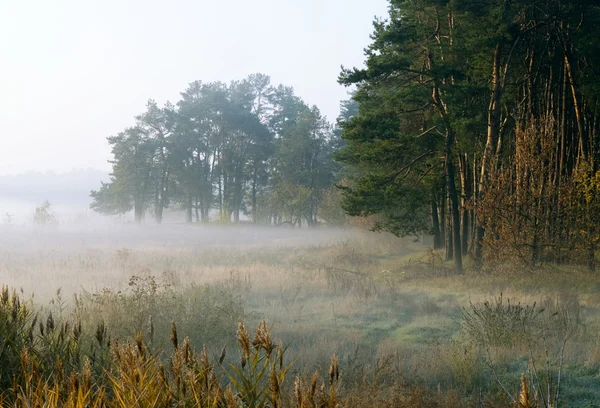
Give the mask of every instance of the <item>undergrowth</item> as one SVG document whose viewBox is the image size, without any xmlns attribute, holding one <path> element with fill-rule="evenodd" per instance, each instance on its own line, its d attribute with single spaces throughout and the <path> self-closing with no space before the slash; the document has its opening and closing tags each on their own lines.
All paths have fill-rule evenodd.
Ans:
<svg viewBox="0 0 600 408">
<path fill-rule="evenodd" d="M 237 351 L 228 351 L 225 346 L 218 356 L 210 356 L 206 347 L 197 350 L 191 346 L 189 337 L 181 338 L 175 322 L 171 323 L 169 349 L 152 346 L 140 332 L 126 339 L 111 339 L 104 324 L 98 324 L 89 340 L 81 334 L 86 330 L 80 322 L 55 321 L 52 314 L 38 324 L 38 316 L 27 302 L 23 302 L 18 294 L 4 286 L 0 300 L 1 330 L 0 366 L 3 370 L 0 379 L 2 406 L 29 407 L 290 407 L 304 408 L 315 407 L 329 408 L 345 406 L 417 407 L 421 406 L 436 407 L 441 401 L 457 399 L 455 394 L 435 395 L 418 386 L 405 386 L 393 372 L 391 360 L 376 364 L 374 371 L 364 370 L 347 385 L 337 354 L 331 357 L 328 370 L 321 373 L 317 371 L 308 376 L 294 370 L 294 360 L 287 358 L 285 345 L 275 342 L 266 323 L 261 321 L 252 338 L 241 321 L 237 326 Z"/>
<path fill-rule="evenodd" d="M 197 347 L 174 320 L 169 323 L 167 343 L 156 341 L 154 320 L 150 318 L 150 327 L 139 326 L 134 336 L 115 324 L 113 333 L 102 318 L 99 298 L 111 303 L 111 307 L 122 313 L 124 324 L 134 324 L 135 319 L 165 307 L 164 298 L 174 296 L 170 288 L 158 285 L 151 279 L 132 279 L 132 290 L 125 293 L 86 294 L 78 298 L 73 313 L 67 313 L 59 294 L 49 307 L 36 312 L 31 301 L 24 301 L 18 293 L 3 286 L 0 299 L 0 402 L 7 407 L 287 407 L 301 408 L 368 407 L 475 407 L 481 406 L 556 407 L 559 400 L 556 370 L 540 373 L 532 370 L 538 356 L 531 353 L 530 365 L 520 383 L 504 384 L 505 378 L 492 371 L 486 374 L 504 388 L 511 388 L 507 395 L 499 394 L 484 381 L 479 381 L 478 393 L 473 389 L 435 385 L 432 378 L 420 378 L 419 374 L 407 372 L 401 364 L 406 357 L 398 353 L 379 358 L 374 364 L 366 364 L 359 357 L 358 346 L 353 354 L 340 357 L 336 354 L 311 372 L 296 363 L 304 356 L 288 357 L 288 347 L 274 337 L 264 320 L 258 324 L 254 336 L 250 335 L 241 321 L 237 323 L 237 333 L 221 339 L 223 346 L 218 353 L 213 353 L 205 346 Z M 508 336 L 514 341 L 531 338 L 534 330 L 551 329 L 558 339 L 566 341 L 576 334 L 577 324 L 567 316 L 575 316 L 575 302 L 547 300 L 545 307 L 551 309 L 554 320 L 543 321 L 543 312 L 534 307 L 521 306 L 499 297 L 493 302 L 484 302 L 463 310 L 462 328 L 478 347 L 514 347 L 501 339 Z M 458 353 L 453 356 L 455 366 L 447 371 L 456 373 L 458 381 L 465 381 L 470 372 L 481 369 L 477 362 Z M 231 288 L 218 287 L 201 289 L 209 301 L 204 304 L 208 313 L 220 313 L 221 307 L 211 311 L 214 302 L 228 302 L 220 291 L 236 292 Z M 539 395 L 543 385 L 552 383 L 549 389 L 557 396 L 551 400 Z M 94 327 L 82 323 L 82 317 L 89 318 L 94 311 L 100 313 Z M 136 311 L 151 295 L 155 304 Z M 231 323 L 232 316 L 222 315 L 222 326 Z M 532 330 L 522 336 L 516 332 L 527 327 Z M 212 326 L 206 325 L 201 328 L 209 332 Z M 486 361 L 489 368 L 497 362 Z M 166 314 L 155 321 L 167 319 Z M 470 360 L 473 367 L 464 366 Z"/>
<path fill-rule="evenodd" d="M 201 252 L 143 247 L 130 250 L 96 249 L 73 255 L 68 249 L 44 255 L 9 253 L 2 258 L 0 267 L 13 271 L 9 278 L 29 279 L 38 267 L 36 303 L 19 293 L 3 291 L 4 304 L 0 324 L 0 391 L 5 406 L 69 406 L 70 384 L 91 384 L 85 406 L 102 406 L 152 406 L 145 393 L 152 392 L 156 401 L 164 406 L 196 406 L 188 394 L 196 388 L 203 367 L 176 369 L 174 338 L 180 351 L 185 346 L 201 362 L 205 354 L 214 375 L 211 394 L 225 408 L 228 385 L 237 399 L 236 406 L 297 407 L 330 406 L 351 407 L 503 407 L 514 406 L 593 407 L 600 398 L 598 338 L 598 278 L 577 270 L 543 269 L 532 271 L 504 270 L 455 275 L 436 251 L 398 250 L 398 240 L 382 246 L 370 239 L 333 245 L 318 244 L 305 248 L 232 251 L 212 249 Z M 257 364 L 253 336 L 249 336 L 252 354 L 244 352 L 235 333 L 240 321 L 267 332 L 273 348 L 268 358 L 263 348 Z M 137 375 L 147 386 L 135 400 L 126 400 L 124 392 L 133 392 Z M 277 364 L 277 400 L 269 389 L 273 361 Z M 329 380 L 332 353 L 338 373 L 333 394 Z M 128 373 L 115 353 L 145 371 Z M 84 279 L 93 279 L 94 286 L 108 289 L 82 290 Z M 47 296 L 51 288 L 64 284 L 64 291 Z M 311 399 L 313 375 L 319 372 Z M 332 394 L 337 405 L 325 405 Z"/>
</svg>

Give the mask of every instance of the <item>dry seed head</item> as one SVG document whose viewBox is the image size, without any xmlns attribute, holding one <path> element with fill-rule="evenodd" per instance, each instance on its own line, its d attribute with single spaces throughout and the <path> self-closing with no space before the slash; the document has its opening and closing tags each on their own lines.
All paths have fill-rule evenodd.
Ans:
<svg viewBox="0 0 600 408">
<path fill-rule="evenodd" d="M 252 344 L 255 349 L 258 350 L 260 349 L 263 343 L 262 334 L 262 321 L 257 327 L 255 333 L 254 339 L 252 340 Z"/>
<path fill-rule="evenodd" d="M 227 408 L 236 408 L 237 406 L 237 402 L 234 394 L 232 389 L 230 385 L 228 385 L 225 391 L 225 399 Z"/>
<path fill-rule="evenodd" d="M 186 336 L 184 339 L 183 346 L 183 351 L 182 349 L 183 356 L 182 354 L 184 364 L 187 365 L 189 364 L 190 354 L 190 348 L 189 337 Z"/>
<path fill-rule="evenodd" d="M 151 345 L 154 341 L 154 328 L 153 319 L 151 315 L 150 318 L 150 339 Z"/>
<path fill-rule="evenodd" d="M 274 348 L 267 325 L 264 319 L 259 325 L 256 330 L 255 338 L 253 344 L 256 350 L 263 348 L 269 358 Z"/>
<path fill-rule="evenodd" d="M 206 346 L 203 346 L 203 348 L 201 356 L 201 365 L 203 370 L 207 376 L 212 369 L 211 365 L 210 364 L 207 351 Z"/>
<path fill-rule="evenodd" d="M 37 324 L 38 320 L 38 314 L 36 313 L 33 319 L 31 326 L 31 331 L 33 331 L 33 330 Z"/>
<path fill-rule="evenodd" d="M 27 349 L 28 348 L 23 348 L 23 349 L 20 355 L 21 368 L 24 373 L 29 373 L 31 361 L 31 358 Z"/>
<path fill-rule="evenodd" d="M 304 406 L 303 405 L 302 384 L 300 376 L 297 376 L 294 385 L 294 393 L 296 400 L 297 406 L 298 408 L 302 408 Z"/>
<path fill-rule="evenodd" d="M 141 332 L 138 331 L 136 337 L 136 345 L 138 354 L 143 360 L 145 357 L 145 350 L 142 336 Z"/>
<path fill-rule="evenodd" d="M 74 373 L 72 373 L 69 380 L 69 387 L 70 393 L 74 394 L 78 394 L 77 393 L 79 389 L 79 381 L 76 374 Z"/>
<path fill-rule="evenodd" d="M 89 360 L 86 359 L 83 370 L 82 377 L 82 386 L 85 391 L 87 391 L 91 389 L 92 383 L 92 377 L 91 366 Z"/>
<path fill-rule="evenodd" d="M 269 390 L 271 394 L 271 399 L 273 404 L 273 408 L 277 408 L 278 407 L 279 395 L 279 384 L 277 376 L 277 374 L 274 364 L 271 368 L 269 380 Z"/>
<path fill-rule="evenodd" d="M 280 372 L 283 368 L 283 359 L 284 349 L 283 342 L 281 342 L 277 349 L 277 358 L 279 366 L 279 367 Z"/>
<path fill-rule="evenodd" d="M 106 327 L 104 321 L 101 321 L 98 325 L 96 329 L 96 336 L 95 334 L 96 339 L 101 346 L 102 346 L 105 338 L 106 332 Z"/>
<path fill-rule="evenodd" d="M 330 385 L 333 385 L 334 381 L 337 381 L 339 378 L 339 361 L 337 355 L 334 353 L 331 359 L 331 362 L 329 370 Z"/>
<path fill-rule="evenodd" d="M 179 349 L 178 348 L 178 344 L 177 331 L 176 326 L 174 321 L 172 321 L 171 335 L 170 339 L 172 343 L 175 350 Z"/>
<path fill-rule="evenodd" d="M 522 374 L 521 379 L 521 390 L 519 396 L 519 408 L 532 408 L 532 407 L 529 401 L 529 391 L 526 379 L 524 374 Z"/>
<path fill-rule="evenodd" d="M 317 370 L 313 375 L 311 382 L 310 391 L 310 400 L 313 401 L 315 396 L 318 379 L 319 375 Z"/>
<path fill-rule="evenodd" d="M 247 331 L 242 321 L 240 321 L 238 325 L 237 338 L 241 348 L 242 352 L 242 361 L 245 361 L 250 355 L 250 339 Z"/>
<path fill-rule="evenodd" d="M 12 301 L 12 308 L 11 312 L 12 320 L 16 321 L 21 307 L 20 302 L 20 300 L 16 292 L 13 292 Z"/>
<path fill-rule="evenodd" d="M 3 285 L 2 288 L 1 297 L 1 301 L 2 305 L 6 306 L 8 303 L 10 297 L 9 293 L 9 289 L 8 286 Z"/>
<path fill-rule="evenodd" d="M 46 330 L 49 332 L 53 330 L 54 330 L 54 320 L 52 314 L 53 313 L 50 313 L 47 319 L 46 326 Z"/>
</svg>

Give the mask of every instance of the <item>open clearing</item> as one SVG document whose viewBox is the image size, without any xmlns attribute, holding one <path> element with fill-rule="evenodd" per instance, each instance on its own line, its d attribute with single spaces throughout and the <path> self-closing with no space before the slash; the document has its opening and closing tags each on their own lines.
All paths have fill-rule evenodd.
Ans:
<svg viewBox="0 0 600 408">
<path fill-rule="evenodd" d="M 148 336 L 151 322 L 156 327 L 155 344 L 168 344 L 169 326 L 173 319 L 196 347 L 206 344 L 213 355 L 235 340 L 236 322 L 242 320 L 251 328 L 264 319 L 271 325 L 274 336 L 289 346 L 289 355 L 298 356 L 297 369 L 307 373 L 318 369 L 326 373 L 330 355 L 337 353 L 347 374 L 360 369 L 375 372 L 389 358 L 394 358 L 388 370 L 435 388 L 438 384 L 468 394 L 497 389 L 498 378 L 510 388 L 518 390 L 520 373 L 528 370 L 528 360 L 547 349 L 555 353 L 555 344 L 532 350 L 516 341 L 490 351 L 492 366 L 485 352 L 461 332 L 464 309 L 487 300 L 495 302 L 501 293 L 504 299 L 559 311 L 570 319 L 566 324 L 578 326 L 564 350 L 563 389 L 573 406 L 592 406 L 600 397 L 598 340 L 600 292 L 600 279 L 582 271 L 551 268 L 533 273 L 500 268 L 492 274 L 452 275 L 438 255 L 413 238 L 400 239 L 386 235 L 349 230 L 265 228 L 222 226 L 191 227 L 182 225 L 151 228 L 124 227 L 82 230 L 56 229 L 6 229 L 0 236 L 0 275 L 4 283 L 23 290 L 26 296 L 35 293 L 35 303 L 56 314 L 74 313 L 90 326 L 103 319 L 114 333 L 133 336 L 138 330 Z M 509 340 L 513 334 L 501 325 L 498 329 Z"/>
</svg>

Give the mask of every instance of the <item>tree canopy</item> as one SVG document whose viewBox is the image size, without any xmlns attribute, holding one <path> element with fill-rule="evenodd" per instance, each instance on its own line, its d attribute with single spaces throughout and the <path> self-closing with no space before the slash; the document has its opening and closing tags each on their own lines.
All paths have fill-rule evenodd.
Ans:
<svg viewBox="0 0 600 408">
<path fill-rule="evenodd" d="M 463 0 L 389 0 L 389 17 L 375 21 L 372 42 L 365 51 L 365 68 L 342 69 L 338 82 L 351 88 L 352 99 L 342 103 L 337 125 L 331 125 L 316 107 L 309 106 L 288 86 L 271 84 L 270 77 L 259 73 L 231 83 L 197 81 L 190 84 L 175 105 L 158 106 L 152 99 L 131 127 L 108 139 L 114 156 L 111 181 L 92 193 L 94 210 L 109 214 L 133 211 L 138 223 L 150 212 L 161 223 L 164 208 L 185 209 L 186 220 L 238 222 L 244 214 L 255 222 L 314 226 L 321 222 L 340 223 L 339 207 L 349 216 L 374 218 L 373 228 L 401 235 L 432 233 L 435 248 L 445 248 L 447 260 L 454 260 L 457 272 L 463 271 L 463 257 L 469 255 L 479 268 L 486 259 L 509 257 L 533 266 L 543 262 L 585 261 L 594 270 L 596 248 L 600 239 L 596 212 L 600 207 L 599 77 L 600 57 L 600 6 L 584 0 L 489 0 L 478 2 Z"/>
<path fill-rule="evenodd" d="M 587 222 L 568 212 L 577 191 L 592 182 L 598 171 L 598 91 L 597 80 L 600 52 L 597 27 L 600 22 L 600 6 L 585 1 L 531 0 L 448 1 L 430 0 L 407 1 L 391 0 L 388 19 L 374 22 L 373 41 L 366 51 L 366 69 L 343 69 L 339 82 L 356 88 L 357 113 L 344 124 L 343 138 L 348 144 L 337 156 L 347 168 L 351 180 L 344 188 L 344 208 L 351 214 L 377 214 L 384 218 L 377 226 L 400 235 L 428 229 L 436 236 L 436 245 L 447 247 L 447 259 L 454 259 L 458 271 L 462 270 L 462 256 L 470 252 L 480 264 L 486 247 L 488 254 L 510 254 L 534 264 L 558 255 L 565 246 L 573 246 L 580 231 L 592 231 Z M 579 242 L 594 253 L 596 239 Z"/>
<path fill-rule="evenodd" d="M 263 74 L 254 74 L 241 81 L 204 83 L 200 81 L 191 82 L 175 106 L 167 102 L 162 108 L 153 100 L 149 101 L 144 112 L 136 117 L 134 125 L 108 139 L 113 154 L 111 180 L 92 193 L 92 209 L 105 214 L 118 214 L 133 211 L 136 222 L 141 222 L 149 212 L 159 224 L 162 220 L 164 208 L 185 209 L 186 220 L 207 222 L 211 216 L 221 221 L 239 222 L 243 213 L 254 222 L 282 223 L 316 225 L 319 206 L 324 191 L 332 187 L 337 166 L 331 156 L 340 136 L 315 107 L 310 107 L 289 87 L 272 85 L 269 77 Z"/>
</svg>

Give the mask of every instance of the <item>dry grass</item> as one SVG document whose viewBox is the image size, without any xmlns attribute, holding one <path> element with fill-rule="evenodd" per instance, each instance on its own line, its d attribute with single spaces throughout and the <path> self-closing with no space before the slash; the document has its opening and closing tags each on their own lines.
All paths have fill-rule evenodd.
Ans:
<svg viewBox="0 0 600 408">
<path fill-rule="evenodd" d="M 531 354 L 542 361 L 547 346 L 538 344 L 532 352 L 514 340 L 515 332 L 498 332 L 508 338 L 495 344 L 492 353 L 495 375 L 491 371 L 485 347 L 471 340 L 460 328 L 461 309 L 503 296 L 525 306 L 534 304 L 553 311 L 563 303 L 571 313 L 576 302 L 584 330 L 569 338 L 564 350 L 561 399 L 576 407 L 600 396 L 598 387 L 590 385 L 600 365 L 597 340 L 600 327 L 600 279 L 579 269 L 546 268 L 531 272 L 499 267 L 482 275 L 469 270 L 465 275 L 453 275 L 440 256 L 410 239 L 402 240 L 383 235 L 350 231 L 332 232 L 306 231 L 268 232 L 225 228 L 213 241 L 191 237 L 189 232 L 181 239 L 170 236 L 166 245 L 160 231 L 146 231 L 144 241 L 135 241 L 136 236 L 117 239 L 100 233 L 75 244 L 76 235 L 57 238 L 54 246 L 42 245 L 31 235 L 29 245 L 0 248 L 0 275 L 5 283 L 24 288 L 26 294 L 36 291 L 35 305 L 44 307 L 39 318 L 45 320 L 50 311 L 55 317 L 87 322 L 91 328 L 103 323 L 112 337 L 135 339 L 138 331 L 153 350 L 169 344 L 171 320 L 177 321 L 179 332 L 188 337 L 191 347 L 201 351 L 204 344 L 213 361 L 227 344 L 227 351 L 235 347 L 235 326 L 240 319 L 255 327 L 266 319 L 275 345 L 282 341 L 295 361 L 291 380 L 281 384 L 283 406 L 293 406 L 295 386 L 301 393 L 310 390 L 311 375 L 317 370 L 327 377 L 332 353 L 336 353 L 341 377 L 339 388 L 349 406 L 373 406 L 369 399 L 395 396 L 405 406 L 446 406 L 506 406 L 511 402 L 495 377 L 516 397 L 521 389 L 520 376 L 524 371 L 531 378 Z M 558 334 L 560 323 L 544 321 L 549 329 Z M 94 338 L 96 330 L 83 331 L 82 338 L 87 341 Z M 57 299 L 55 293 L 60 286 L 63 298 Z M 208 231 L 189 228 L 201 235 Z M 383 364 L 390 357 L 394 363 Z M 295 385 L 298 374 L 302 380 Z"/>
<path fill-rule="evenodd" d="M 91 339 L 92 354 L 85 353 L 81 322 L 55 321 L 51 318 L 40 324 L 39 335 L 32 335 L 37 319 L 16 293 L 11 294 L 4 286 L 0 306 L 0 312 L 7 326 L 2 329 L 2 334 L 13 333 L 12 339 L 4 337 L 0 361 L 4 370 L 0 395 L 1 406 L 30 407 L 116 407 L 218 407 L 222 408 L 245 407 L 259 408 L 268 407 L 322 408 L 371 406 L 392 407 L 438 406 L 442 398 L 455 398 L 453 393 L 432 395 L 423 388 L 387 381 L 397 375 L 390 368 L 391 359 L 376 367 L 371 377 L 363 371 L 350 386 L 344 385 L 345 377 L 336 354 L 331 357 L 328 369 L 321 376 L 318 370 L 308 377 L 293 371 L 294 362 L 287 358 L 284 344 L 275 342 L 266 323 L 262 321 L 256 329 L 254 337 L 250 336 L 243 323 L 239 323 L 237 333 L 237 352 L 230 358 L 225 347 L 217 358 L 211 358 L 205 346 L 199 352 L 191 346 L 189 338 L 185 337 L 181 343 L 175 322 L 170 326 L 171 353 L 163 352 L 145 341 L 141 332 L 127 341 L 109 340 L 104 326 L 98 326 L 95 338 Z M 67 347 L 53 347 L 65 343 Z"/>
</svg>

